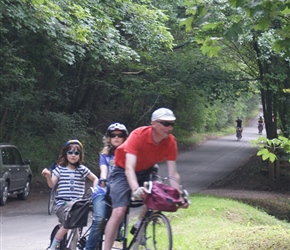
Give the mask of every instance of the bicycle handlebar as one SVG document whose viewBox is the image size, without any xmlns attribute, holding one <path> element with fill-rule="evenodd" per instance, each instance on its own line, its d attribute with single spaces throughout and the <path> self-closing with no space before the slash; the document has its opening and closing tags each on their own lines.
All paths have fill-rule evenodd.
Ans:
<svg viewBox="0 0 290 250">
<path fill-rule="evenodd" d="M 180 186 L 179 190 L 180 192 L 180 196 L 184 199 L 186 203 L 191 204 L 191 201 L 189 199 L 189 194 L 187 190 L 181 185 Z M 150 194 L 152 190 L 153 182 L 151 179 L 150 181 L 146 182 L 145 181 L 143 186 L 147 189 L 147 190 L 149 194 Z M 171 179 L 177 182 L 176 178 L 172 177 L 164 177 L 162 180 L 163 183 L 166 179 L 167 180 Z M 135 197 L 131 197 L 132 202 L 133 201 L 136 201 L 136 198 Z"/>
</svg>

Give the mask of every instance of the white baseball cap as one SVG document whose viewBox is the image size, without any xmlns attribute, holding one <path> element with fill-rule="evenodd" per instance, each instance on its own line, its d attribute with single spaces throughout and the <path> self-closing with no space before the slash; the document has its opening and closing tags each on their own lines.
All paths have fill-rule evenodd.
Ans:
<svg viewBox="0 0 290 250">
<path fill-rule="evenodd" d="M 160 120 L 169 121 L 175 121 L 176 119 L 175 115 L 174 114 L 170 109 L 164 108 L 160 108 L 156 110 L 152 113 L 151 120 L 152 121 Z"/>
</svg>

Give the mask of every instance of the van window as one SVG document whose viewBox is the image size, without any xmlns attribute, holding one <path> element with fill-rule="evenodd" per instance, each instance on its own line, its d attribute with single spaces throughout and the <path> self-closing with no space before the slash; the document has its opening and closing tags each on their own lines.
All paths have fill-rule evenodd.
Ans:
<svg viewBox="0 0 290 250">
<path fill-rule="evenodd" d="M 12 152 L 10 148 L 3 148 L 2 151 L 2 156 L 3 164 L 6 165 L 13 165 L 13 157 Z"/>
<path fill-rule="evenodd" d="M 14 164 L 19 165 L 23 165 L 23 161 L 21 156 L 18 150 L 19 149 L 13 148 L 12 149 L 11 147 L 13 156 Z"/>
</svg>

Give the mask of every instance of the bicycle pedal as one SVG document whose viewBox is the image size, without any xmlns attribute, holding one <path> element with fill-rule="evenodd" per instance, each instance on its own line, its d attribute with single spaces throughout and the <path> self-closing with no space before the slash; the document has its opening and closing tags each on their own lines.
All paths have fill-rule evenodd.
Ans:
<svg viewBox="0 0 290 250">
<path fill-rule="evenodd" d="M 133 236 L 136 232 L 137 230 L 138 229 L 133 226 L 130 231 L 130 232 Z"/>
</svg>

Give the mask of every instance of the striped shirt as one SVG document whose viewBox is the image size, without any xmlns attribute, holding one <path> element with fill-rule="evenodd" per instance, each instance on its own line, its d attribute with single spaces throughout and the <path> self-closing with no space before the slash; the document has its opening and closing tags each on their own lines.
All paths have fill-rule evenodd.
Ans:
<svg viewBox="0 0 290 250">
<path fill-rule="evenodd" d="M 58 185 L 56 197 L 57 202 L 56 205 L 63 205 L 66 201 L 70 201 L 79 199 L 83 199 L 82 198 L 85 192 L 85 184 L 86 178 L 91 172 L 86 166 L 82 165 L 81 165 L 74 170 L 72 170 L 67 167 L 58 166 L 53 170 L 53 174 L 58 178 Z"/>
</svg>

